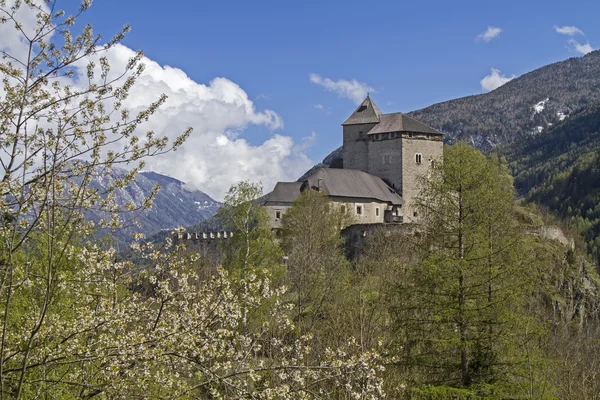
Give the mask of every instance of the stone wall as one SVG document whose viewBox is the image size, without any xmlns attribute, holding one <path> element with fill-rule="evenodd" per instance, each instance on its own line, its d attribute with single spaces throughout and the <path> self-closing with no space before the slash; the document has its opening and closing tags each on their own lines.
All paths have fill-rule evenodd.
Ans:
<svg viewBox="0 0 600 400">
<path fill-rule="evenodd" d="M 402 186 L 402 140 L 399 133 L 391 133 L 389 134 L 377 134 L 370 138 L 368 145 L 368 154 L 369 158 L 368 163 L 368 173 L 379 177 L 387 181 L 394 189 L 400 193 Z"/>
<path fill-rule="evenodd" d="M 351 125 L 343 127 L 343 167 L 346 169 L 355 169 L 368 172 L 369 148 L 368 149 L 367 132 L 376 124 L 364 124 L 362 125 Z"/>
<path fill-rule="evenodd" d="M 418 212 L 415 208 L 414 200 L 418 196 L 422 189 L 422 178 L 426 177 L 433 162 L 441 164 L 443 156 L 443 147 L 442 136 L 404 133 L 402 141 L 402 165 L 403 177 L 401 194 L 405 202 L 403 207 L 404 211 L 404 220 L 407 222 L 419 222 Z M 416 154 L 421 154 L 421 163 L 416 162 Z"/>
<path fill-rule="evenodd" d="M 385 212 L 388 207 L 388 203 L 380 202 L 375 200 L 367 199 L 343 197 L 331 197 L 329 198 L 336 210 L 340 210 L 345 207 L 346 212 L 356 223 L 363 224 L 383 223 Z M 271 227 L 277 229 L 281 229 L 281 218 L 277 218 L 277 210 L 283 215 L 291 208 L 291 203 L 271 203 L 264 206 L 270 219 Z M 361 206 L 361 215 L 357 214 L 357 206 Z"/>
<path fill-rule="evenodd" d="M 291 206 L 291 203 L 280 203 L 270 202 L 269 204 L 264 206 L 270 219 L 271 228 L 277 229 L 281 228 L 281 217 L 277 218 L 278 211 L 282 216 L 288 211 Z"/>
<path fill-rule="evenodd" d="M 396 235 L 400 237 L 406 237 L 419 235 L 419 226 L 416 224 L 405 223 L 401 224 L 382 224 L 358 224 L 349 226 L 343 230 L 342 229 L 341 235 L 345 241 L 346 251 L 346 256 L 351 260 L 356 258 L 361 252 L 362 249 L 367 239 L 381 232 L 387 235 Z"/>
<path fill-rule="evenodd" d="M 332 197 L 330 199 L 338 211 L 345 207 L 346 213 L 353 219 L 353 223 L 360 224 L 376 224 L 384 222 L 385 211 L 388 207 L 387 203 L 381 202 L 374 200 L 357 198 L 339 197 Z M 357 207 L 362 207 L 361 214 L 357 214 Z M 377 208 L 380 211 L 377 213 Z"/>
</svg>

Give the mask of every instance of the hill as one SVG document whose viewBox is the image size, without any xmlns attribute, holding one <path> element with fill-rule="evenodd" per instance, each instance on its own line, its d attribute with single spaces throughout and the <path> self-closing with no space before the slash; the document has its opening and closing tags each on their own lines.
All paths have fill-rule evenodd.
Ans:
<svg viewBox="0 0 600 400">
<path fill-rule="evenodd" d="M 525 199 L 545 206 L 582 232 L 593 255 L 600 261 L 600 105 L 587 107 L 572 114 L 571 118 L 556 125 L 542 134 L 525 137 L 511 144 L 498 149 L 508 160 L 515 179 L 515 186 Z"/>
<path fill-rule="evenodd" d="M 451 142 L 463 140 L 482 150 L 487 150 L 498 145 L 509 144 L 522 137 L 532 133 L 542 131 L 568 117 L 575 111 L 590 104 L 600 103 L 600 51 L 594 51 L 583 57 L 572 58 L 542 67 L 523 75 L 488 93 L 451 100 L 409 113 L 412 116 L 447 134 L 447 140 Z"/>
</svg>

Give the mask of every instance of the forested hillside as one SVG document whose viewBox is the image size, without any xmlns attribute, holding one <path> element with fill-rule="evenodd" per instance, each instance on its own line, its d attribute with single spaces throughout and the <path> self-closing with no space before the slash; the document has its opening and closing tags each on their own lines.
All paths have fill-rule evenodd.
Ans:
<svg viewBox="0 0 600 400">
<path fill-rule="evenodd" d="M 594 51 L 584 56 L 573 58 L 539 68 L 510 81 L 489 93 L 456 99 L 434 105 L 408 113 L 412 116 L 447 134 L 447 141 L 451 143 L 462 140 L 482 150 L 487 150 L 498 145 L 509 144 L 522 137 L 546 129 L 552 124 L 560 122 L 582 107 L 600 102 L 600 51 Z"/>
<path fill-rule="evenodd" d="M 590 106 L 575 113 L 568 119 L 544 133 L 527 137 L 499 150 L 509 161 L 514 174 L 517 190 L 528 200 L 545 206 L 583 233 L 593 255 L 600 260 L 600 106 Z"/>
</svg>

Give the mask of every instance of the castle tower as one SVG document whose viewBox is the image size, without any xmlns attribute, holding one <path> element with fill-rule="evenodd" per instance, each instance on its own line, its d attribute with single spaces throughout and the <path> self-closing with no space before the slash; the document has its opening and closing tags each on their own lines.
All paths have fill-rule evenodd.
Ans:
<svg viewBox="0 0 600 400">
<path fill-rule="evenodd" d="M 420 177 L 425 177 L 433 164 L 442 161 L 443 151 L 443 134 L 436 130 L 412 118 L 401 113 L 383 114 L 368 95 L 367 97 L 343 124 L 343 169 L 356 169 L 382 178 L 385 182 L 402 196 L 404 203 L 402 214 L 405 222 L 417 221 L 419 217 L 414 205 L 414 200 L 421 190 Z"/>
<path fill-rule="evenodd" d="M 349 118 L 342 124 L 343 128 L 343 165 L 345 169 L 356 169 L 367 173 L 369 168 L 368 160 L 369 154 L 367 133 L 380 121 L 381 112 L 368 95 L 367 98 L 363 101 Z"/>
</svg>

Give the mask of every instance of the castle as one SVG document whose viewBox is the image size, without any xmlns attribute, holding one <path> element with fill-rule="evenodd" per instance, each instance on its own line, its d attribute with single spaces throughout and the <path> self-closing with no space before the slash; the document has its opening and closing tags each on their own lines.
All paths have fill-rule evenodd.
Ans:
<svg viewBox="0 0 600 400">
<path fill-rule="evenodd" d="M 316 190 L 324 192 L 335 206 L 353 216 L 357 224 L 395 223 L 419 222 L 419 215 L 413 201 L 421 189 L 420 178 L 426 176 L 430 168 L 442 162 L 443 150 L 443 134 L 419 121 L 401 113 L 383 114 L 368 95 L 367 97 L 343 124 L 343 160 L 335 160 L 329 168 L 321 168 L 301 182 L 278 182 L 264 203 L 271 220 L 271 226 L 275 229 L 281 227 L 281 217 L 291 207 L 294 200 L 303 190 Z"/>
</svg>

